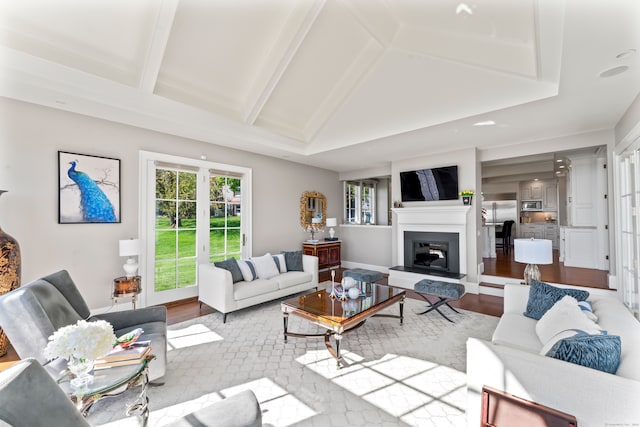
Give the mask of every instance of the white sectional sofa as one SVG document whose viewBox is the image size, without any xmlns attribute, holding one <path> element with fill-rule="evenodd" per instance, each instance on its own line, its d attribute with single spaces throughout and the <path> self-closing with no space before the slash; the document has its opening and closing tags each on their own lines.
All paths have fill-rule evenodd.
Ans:
<svg viewBox="0 0 640 427">
<path fill-rule="evenodd" d="M 596 427 L 640 424 L 640 324 L 611 291 L 612 296 L 589 296 L 598 325 L 610 335 L 620 336 L 622 347 L 620 363 L 615 375 L 546 356 L 540 355 L 543 345 L 536 332 L 536 320 L 524 316 L 529 296 L 529 287 L 521 285 L 506 285 L 504 291 L 504 313 L 500 320 L 491 342 L 470 338 L 467 343 L 467 426 L 479 426 L 482 401 L 481 388 L 485 385 L 575 416 L 580 427 Z"/>
<path fill-rule="evenodd" d="M 318 258 L 314 256 L 302 255 L 303 271 L 287 271 L 269 279 L 262 279 L 258 278 L 249 282 L 243 280 L 233 283 L 231 272 L 223 268 L 219 268 L 212 264 L 200 264 L 198 269 L 199 279 L 199 303 L 205 303 L 223 314 L 223 322 L 225 322 L 228 313 L 268 301 L 318 287 Z"/>
</svg>

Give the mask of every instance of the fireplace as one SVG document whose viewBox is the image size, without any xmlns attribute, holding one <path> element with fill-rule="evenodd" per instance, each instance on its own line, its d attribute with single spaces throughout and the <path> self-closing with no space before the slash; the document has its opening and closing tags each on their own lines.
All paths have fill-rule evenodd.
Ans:
<svg viewBox="0 0 640 427">
<path fill-rule="evenodd" d="M 397 208 L 393 208 L 396 245 L 395 266 L 389 268 L 389 283 L 412 290 L 417 281 L 427 278 L 455 283 L 463 283 L 467 274 L 467 247 L 476 240 L 468 242 L 467 231 L 467 216 L 470 212 L 471 205 L 435 205 Z M 414 256 L 417 250 L 418 256 Z"/>
<path fill-rule="evenodd" d="M 410 269 L 418 269 L 423 270 L 427 273 L 451 273 L 456 274 L 460 272 L 459 241 L 459 233 L 447 232 L 430 232 L 404 231 L 404 267 Z"/>
</svg>

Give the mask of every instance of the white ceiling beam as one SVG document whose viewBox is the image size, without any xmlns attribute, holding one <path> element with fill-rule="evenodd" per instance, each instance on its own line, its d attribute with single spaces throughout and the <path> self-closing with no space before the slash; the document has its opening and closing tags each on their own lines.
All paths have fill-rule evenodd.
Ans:
<svg viewBox="0 0 640 427">
<path fill-rule="evenodd" d="M 162 0 L 159 7 L 151 39 L 144 63 L 140 73 L 139 88 L 145 92 L 153 94 L 166 48 L 171 32 L 179 0 Z"/>
<path fill-rule="evenodd" d="M 383 0 L 340 0 L 341 4 L 349 11 L 360 25 L 383 47 L 388 48 L 391 44 L 400 27 L 400 22 L 398 22 Z"/>
<path fill-rule="evenodd" d="M 295 2 L 296 6 L 289 19 L 289 23 L 274 45 L 273 54 L 268 56 L 269 60 L 262 68 L 265 72 L 259 73 L 247 97 L 243 117 L 244 122 L 251 125 L 254 123 L 303 42 L 323 8 L 327 0 L 315 0 L 311 2 Z"/>
<path fill-rule="evenodd" d="M 340 80 L 339 79 L 324 99 L 306 125 L 304 131 L 306 141 L 312 141 L 318 133 L 332 116 L 336 114 L 339 109 L 360 85 L 365 80 L 367 75 L 375 68 L 374 64 L 383 57 L 385 50 L 377 41 L 371 40 L 361 51 L 345 72 Z"/>
</svg>

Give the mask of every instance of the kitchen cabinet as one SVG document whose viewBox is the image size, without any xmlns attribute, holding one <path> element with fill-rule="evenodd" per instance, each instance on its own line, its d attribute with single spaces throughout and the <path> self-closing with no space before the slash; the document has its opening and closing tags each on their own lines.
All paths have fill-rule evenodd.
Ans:
<svg viewBox="0 0 640 427">
<path fill-rule="evenodd" d="M 544 231 L 543 224 L 529 223 L 520 224 L 519 230 L 519 234 L 520 238 L 527 238 L 544 239 Z"/>
<path fill-rule="evenodd" d="M 527 200 L 542 200 L 542 211 L 558 211 L 558 187 L 556 181 L 548 180 L 543 181 L 538 181 L 522 182 L 520 188 L 520 200 L 524 201 Z"/>
<path fill-rule="evenodd" d="M 596 182 L 597 158 L 589 156 L 571 158 L 571 168 L 568 176 L 569 182 L 568 207 L 569 205 L 569 223 L 573 226 L 597 226 L 596 215 Z"/>
<path fill-rule="evenodd" d="M 558 211 L 558 188 L 557 183 L 553 182 L 545 182 L 543 185 L 543 211 Z"/>
<path fill-rule="evenodd" d="M 303 242 L 303 253 L 306 255 L 310 255 L 318 257 L 319 264 L 317 268 L 321 269 L 332 268 L 341 266 L 341 241 L 320 241 L 315 243 L 307 242 Z"/>
<path fill-rule="evenodd" d="M 544 224 L 544 239 L 552 240 L 552 245 L 553 249 L 559 249 L 559 229 L 558 225 L 554 224 Z"/>
</svg>

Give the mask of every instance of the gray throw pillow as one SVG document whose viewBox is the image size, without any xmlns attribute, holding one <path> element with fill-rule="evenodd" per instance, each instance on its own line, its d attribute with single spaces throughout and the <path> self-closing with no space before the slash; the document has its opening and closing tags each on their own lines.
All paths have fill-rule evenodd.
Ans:
<svg viewBox="0 0 640 427">
<path fill-rule="evenodd" d="M 538 320 L 558 301 L 566 295 L 572 296 L 579 301 L 584 301 L 589 297 L 589 293 L 583 290 L 560 288 L 541 282 L 534 280 L 530 287 L 528 300 L 526 310 L 523 314 L 528 317 Z"/>
<path fill-rule="evenodd" d="M 231 273 L 233 283 L 235 283 L 243 280 L 243 276 L 235 258 L 233 257 L 223 261 L 214 262 L 214 266 L 227 270 Z"/>
<path fill-rule="evenodd" d="M 285 259 L 285 263 L 288 271 L 304 271 L 303 267 L 302 256 L 302 251 L 291 251 L 289 252 L 285 251 L 280 252 L 284 255 Z"/>
</svg>

